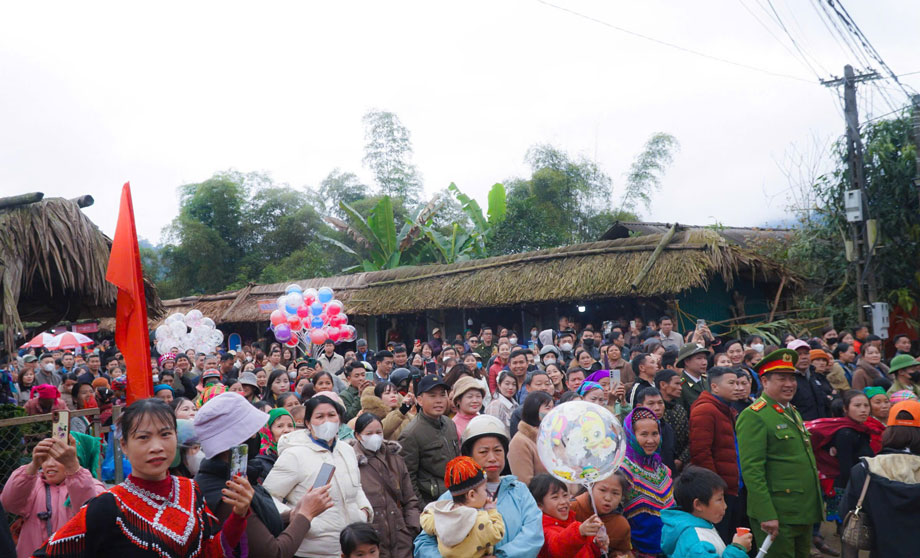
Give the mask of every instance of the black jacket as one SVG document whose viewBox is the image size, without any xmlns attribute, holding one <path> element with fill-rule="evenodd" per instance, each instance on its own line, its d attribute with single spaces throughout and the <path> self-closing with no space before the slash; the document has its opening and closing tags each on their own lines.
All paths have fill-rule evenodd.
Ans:
<svg viewBox="0 0 920 558">
<path fill-rule="evenodd" d="M 198 483 L 209 509 L 222 521 L 226 516 L 217 512 L 222 503 L 222 496 L 221 492 L 230 476 L 230 470 L 229 463 L 214 459 L 205 459 L 201 464 L 198 472 L 194 480 Z M 284 525 L 269 493 L 260 485 L 253 485 L 254 493 L 251 504 L 251 509 L 255 517 L 262 522 L 272 535 L 276 537 L 283 531 Z"/>
<path fill-rule="evenodd" d="M 821 385 L 820 379 L 817 378 L 818 374 L 812 373 L 808 377 L 797 372 L 795 376 L 797 384 L 797 390 L 791 402 L 798 411 L 804 421 L 808 421 L 820 418 L 825 418 L 829 416 L 828 408 L 829 410 L 828 402 Z"/>
<path fill-rule="evenodd" d="M 847 486 L 852 468 L 857 464 L 862 457 L 872 457 L 874 453 L 870 445 L 870 437 L 868 433 L 859 432 L 851 428 L 842 428 L 836 432 L 833 438 L 833 445 L 836 450 L 836 455 L 839 465 L 839 475 L 834 481 L 835 486 L 843 488 Z"/>
<path fill-rule="evenodd" d="M 870 482 L 863 505 L 863 510 L 873 531 L 873 548 L 870 554 L 871 558 L 912 558 L 917 556 L 916 528 L 920 521 L 920 456 L 884 449 L 879 456 L 872 458 L 864 458 L 850 471 L 850 479 L 841 508 L 843 513 L 855 508 L 867 474 L 871 475 Z"/>
</svg>

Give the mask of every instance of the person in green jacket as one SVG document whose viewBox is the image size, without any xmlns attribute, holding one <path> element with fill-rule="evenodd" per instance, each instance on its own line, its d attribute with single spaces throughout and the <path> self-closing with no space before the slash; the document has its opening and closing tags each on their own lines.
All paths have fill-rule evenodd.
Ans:
<svg viewBox="0 0 920 558">
<path fill-rule="evenodd" d="M 709 391 L 709 383 L 706 377 L 706 373 L 710 351 L 701 344 L 693 343 L 688 343 L 681 346 L 675 366 L 683 369 L 681 376 L 681 401 L 688 413 L 691 406 L 703 391 Z"/>
<path fill-rule="evenodd" d="M 788 349 L 780 349 L 765 356 L 755 367 L 762 380 L 763 394 L 739 415 L 736 425 L 742 480 L 748 491 L 747 510 L 758 549 L 768 534 L 774 535 L 775 539 L 768 553 L 768 558 L 786 557 L 807 558 L 810 554 L 813 525 L 823 519 L 824 513 L 819 480 L 809 435 L 797 410 L 790 403 L 796 391 L 795 366 L 798 357 L 796 352 Z"/>
<path fill-rule="evenodd" d="M 366 371 L 363 365 L 356 360 L 349 363 L 345 368 L 344 377 L 347 387 L 339 393 L 346 411 L 343 424 L 357 416 L 361 409 L 361 396 L 362 390 L 370 384 L 366 379 Z"/>
<path fill-rule="evenodd" d="M 437 375 L 428 375 L 420 379 L 415 387 L 416 399 L 421 410 L 403 430 L 398 439 L 401 446 L 400 454 L 405 461 L 407 469 L 420 502 L 420 509 L 436 499 L 447 490 L 444 476 L 447 463 L 452 459 L 460 455 L 459 440 L 454 422 L 444 415 L 448 408 L 447 390 L 451 388 Z"/>
</svg>

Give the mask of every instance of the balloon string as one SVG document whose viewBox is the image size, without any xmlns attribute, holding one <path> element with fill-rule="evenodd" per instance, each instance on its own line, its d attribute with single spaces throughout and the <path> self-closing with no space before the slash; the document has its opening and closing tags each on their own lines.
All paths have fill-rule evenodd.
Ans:
<svg viewBox="0 0 920 558">
<path fill-rule="evenodd" d="M 591 503 L 594 514 L 596 516 L 599 518 L 599 514 L 596 505 L 595 499 L 593 493 L 593 483 L 587 483 L 584 485 L 587 489 L 589 494 L 589 499 Z M 598 536 L 606 536 L 606 530 L 605 526 L 602 521 L 602 524 L 595 538 Z"/>
</svg>

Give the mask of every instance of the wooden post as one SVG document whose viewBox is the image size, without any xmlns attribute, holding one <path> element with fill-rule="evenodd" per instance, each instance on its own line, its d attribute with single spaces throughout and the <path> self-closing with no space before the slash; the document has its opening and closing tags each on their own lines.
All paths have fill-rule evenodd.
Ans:
<svg viewBox="0 0 920 558">
<path fill-rule="evenodd" d="M 82 208 L 91 207 L 94 203 L 94 198 L 90 195 L 83 195 L 70 200 L 78 205 L 78 207 Z"/>
<path fill-rule="evenodd" d="M 20 206 L 27 205 L 41 201 L 45 195 L 40 192 L 33 192 L 35 193 L 30 193 L 7 197 L 0 198 L 0 209 L 9 208 Z"/>
<path fill-rule="evenodd" d="M 769 323 L 773 321 L 775 314 L 787 277 L 786 275 L 783 275 L 774 299 L 773 305 L 770 312 L 767 322 Z"/>
<path fill-rule="evenodd" d="M 667 244 L 673 239 L 678 227 L 678 223 L 674 223 L 668 231 L 664 234 L 645 265 L 632 282 L 631 287 L 632 290 L 637 290 L 638 286 L 651 270 L 654 264 Z"/>
</svg>

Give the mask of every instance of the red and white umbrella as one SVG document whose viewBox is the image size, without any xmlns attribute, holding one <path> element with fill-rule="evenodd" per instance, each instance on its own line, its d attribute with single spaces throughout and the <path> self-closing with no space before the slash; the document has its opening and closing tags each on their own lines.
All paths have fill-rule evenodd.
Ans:
<svg viewBox="0 0 920 558">
<path fill-rule="evenodd" d="M 38 348 L 47 346 L 55 337 L 53 334 L 44 332 L 36 336 L 26 343 L 20 346 L 20 348 Z"/>
<path fill-rule="evenodd" d="M 44 346 L 48 349 L 74 349 L 80 346 L 87 346 L 95 343 L 92 339 L 82 334 L 74 332 L 64 332 L 54 337 L 49 343 Z"/>
</svg>

